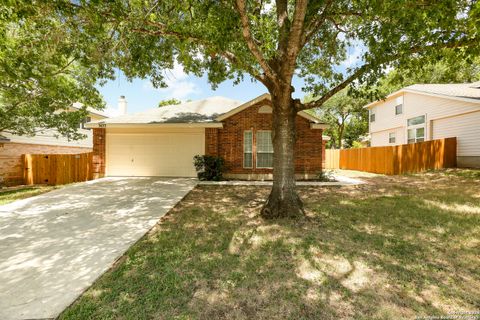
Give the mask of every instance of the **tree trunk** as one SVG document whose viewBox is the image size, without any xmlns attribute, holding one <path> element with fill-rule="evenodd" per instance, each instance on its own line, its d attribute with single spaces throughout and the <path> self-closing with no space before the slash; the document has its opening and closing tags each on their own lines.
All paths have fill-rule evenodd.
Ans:
<svg viewBox="0 0 480 320">
<path fill-rule="evenodd" d="M 340 127 L 339 134 L 338 133 L 339 139 L 338 143 L 339 149 L 341 149 L 343 148 L 343 139 L 344 129 L 344 125 L 343 123 Z"/>
<path fill-rule="evenodd" d="M 267 219 L 282 218 L 299 218 L 304 216 L 303 204 L 296 191 L 295 174 L 295 156 L 294 149 L 296 137 L 295 121 L 296 117 L 296 112 L 290 95 L 284 94 L 283 97 L 276 97 L 272 96 L 273 111 L 272 116 L 273 121 L 272 126 L 272 136 L 274 152 L 273 159 L 273 186 L 269 196 L 261 211 L 261 216 Z"/>
</svg>

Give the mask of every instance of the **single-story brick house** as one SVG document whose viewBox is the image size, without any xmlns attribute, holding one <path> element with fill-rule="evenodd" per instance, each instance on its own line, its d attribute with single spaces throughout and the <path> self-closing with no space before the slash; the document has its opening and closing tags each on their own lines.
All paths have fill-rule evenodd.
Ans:
<svg viewBox="0 0 480 320">
<path fill-rule="evenodd" d="M 245 103 L 221 97 L 214 97 L 202 100 L 152 109 L 144 112 L 135 113 L 88 123 L 86 127 L 93 128 L 94 138 L 94 171 L 97 177 L 108 176 L 164 176 L 195 177 L 196 173 L 193 164 L 193 157 L 199 154 L 216 155 L 225 158 L 226 177 L 244 179 L 271 179 L 273 152 L 271 137 L 272 112 L 270 95 L 265 94 Z M 306 179 L 313 178 L 323 169 L 326 137 L 321 134 L 327 126 L 317 118 L 305 112 L 299 112 L 297 118 L 296 171 L 298 178 Z"/>
</svg>

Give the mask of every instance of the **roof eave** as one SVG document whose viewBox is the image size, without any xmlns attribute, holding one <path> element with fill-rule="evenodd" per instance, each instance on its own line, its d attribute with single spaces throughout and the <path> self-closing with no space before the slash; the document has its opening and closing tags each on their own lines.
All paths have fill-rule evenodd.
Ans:
<svg viewBox="0 0 480 320">
<path fill-rule="evenodd" d="M 385 99 L 380 99 L 372 102 L 364 106 L 363 108 L 368 109 L 378 104 L 386 101 L 390 99 L 406 92 L 406 89 L 403 88 L 403 89 L 398 90 L 386 96 Z"/>
<path fill-rule="evenodd" d="M 86 123 L 85 126 L 87 128 L 135 128 L 156 127 L 171 127 L 196 128 L 223 128 L 223 124 L 218 122 L 198 123 L 108 123 L 100 121 L 98 122 L 94 122 Z"/>
<path fill-rule="evenodd" d="M 406 93 L 420 94 L 421 95 L 436 97 L 448 99 L 455 100 L 480 104 L 480 99 L 471 98 L 465 97 L 461 97 L 435 93 L 412 89 L 407 88 L 403 88 L 399 90 L 394 92 L 389 95 L 384 99 L 377 100 L 368 104 L 363 107 L 364 108 L 368 109 L 378 104 L 386 101 L 401 94 Z"/>
<path fill-rule="evenodd" d="M 265 93 L 261 95 L 235 108 L 226 113 L 223 114 L 216 118 L 215 120 L 220 122 L 232 116 L 265 99 L 267 99 L 271 101 L 271 97 L 269 93 Z M 314 123 L 321 123 L 320 119 L 312 115 L 311 115 L 304 111 L 301 111 L 297 114 L 313 122 Z"/>
<path fill-rule="evenodd" d="M 439 94 L 430 92 L 423 91 L 411 89 L 402 89 L 406 92 L 412 93 L 415 94 L 419 94 L 429 96 L 438 97 L 453 100 L 475 103 L 476 104 L 480 104 L 480 99 L 471 98 L 465 97 L 452 96 L 452 95 Z"/>
<path fill-rule="evenodd" d="M 259 102 L 264 99 L 269 99 L 270 101 L 270 94 L 266 93 L 265 93 L 261 95 L 245 103 L 244 103 L 237 107 L 221 115 L 214 120 L 218 121 L 222 121 L 237 113 L 238 113 Z"/>
<path fill-rule="evenodd" d="M 320 123 L 311 123 L 310 126 L 311 129 L 320 129 L 324 130 L 329 128 L 329 125 L 328 124 Z"/>
</svg>

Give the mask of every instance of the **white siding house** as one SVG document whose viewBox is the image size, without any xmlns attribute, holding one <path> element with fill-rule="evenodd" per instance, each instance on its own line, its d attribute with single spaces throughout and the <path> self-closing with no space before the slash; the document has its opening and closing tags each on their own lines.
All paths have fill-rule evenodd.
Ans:
<svg viewBox="0 0 480 320">
<path fill-rule="evenodd" d="M 382 146 L 403 144 L 450 137 L 457 137 L 457 158 L 458 166 L 469 167 L 480 167 L 480 82 L 469 84 L 447 84 L 413 85 L 402 89 L 389 95 L 386 99 L 373 102 L 365 107 L 369 109 L 370 117 L 369 131 L 371 138 L 371 146 Z"/>
</svg>

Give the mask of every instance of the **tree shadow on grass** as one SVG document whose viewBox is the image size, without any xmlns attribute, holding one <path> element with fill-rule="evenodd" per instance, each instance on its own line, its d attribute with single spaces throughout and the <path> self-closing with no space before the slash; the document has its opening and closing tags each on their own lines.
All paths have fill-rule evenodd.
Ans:
<svg viewBox="0 0 480 320">
<path fill-rule="evenodd" d="M 374 184 L 355 187 L 327 188 L 301 188 L 300 193 L 305 202 L 309 219 L 301 223 L 288 220 L 264 221 L 258 217 L 258 212 L 269 191 L 269 187 L 197 186 L 151 233 L 129 250 L 124 260 L 102 278 L 71 308 L 64 314 L 63 318 L 133 318 L 269 319 L 393 319 L 442 314 L 452 310 L 475 310 L 480 304 L 479 244 L 478 239 L 480 216 L 475 211 L 479 204 L 474 191 L 463 190 L 462 185 L 438 186 L 435 191 L 413 177 L 402 177 L 402 184 L 387 178 Z"/>
</svg>

